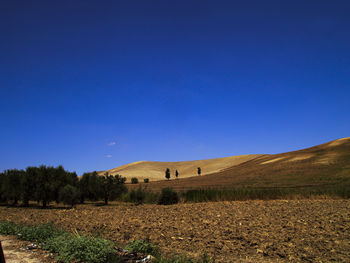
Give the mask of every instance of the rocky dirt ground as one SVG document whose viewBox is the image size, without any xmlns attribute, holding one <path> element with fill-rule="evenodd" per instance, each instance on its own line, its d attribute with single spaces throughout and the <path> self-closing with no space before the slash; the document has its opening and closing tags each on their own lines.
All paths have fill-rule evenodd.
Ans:
<svg viewBox="0 0 350 263">
<path fill-rule="evenodd" d="M 7 219 L 18 223 L 37 224 L 51 222 L 58 227 L 68 230 L 75 228 L 79 231 L 92 235 L 99 235 L 114 241 L 120 246 L 124 246 L 129 240 L 150 238 L 151 242 L 158 243 L 164 254 L 186 254 L 190 256 L 197 257 L 205 252 L 216 258 L 217 262 L 315 262 L 350 262 L 350 200 L 280 200 L 274 201 L 217 202 L 209 203 L 183 204 L 169 206 L 149 205 L 136 206 L 127 204 L 116 204 L 108 206 L 83 205 L 73 209 L 51 209 L 0 207 L 0 220 Z"/>
<path fill-rule="evenodd" d="M 4 253 L 6 263 L 54 263 L 55 261 L 53 256 L 46 251 L 39 249 L 28 249 L 28 245 L 32 243 L 23 241 L 17 240 L 16 236 L 6 236 L 0 235 L 0 239 Z"/>
</svg>

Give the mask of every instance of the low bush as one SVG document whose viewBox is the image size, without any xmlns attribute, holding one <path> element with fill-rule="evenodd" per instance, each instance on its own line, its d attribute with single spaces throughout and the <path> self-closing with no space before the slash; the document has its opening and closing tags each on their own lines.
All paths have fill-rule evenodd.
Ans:
<svg viewBox="0 0 350 263">
<path fill-rule="evenodd" d="M 131 178 L 131 183 L 134 184 L 138 184 L 138 178 L 134 177 Z"/>
<path fill-rule="evenodd" d="M 143 191 L 140 186 L 136 191 L 134 190 L 133 189 L 130 193 L 130 198 L 131 202 L 133 202 L 138 205 L 142 204 L 144 201 L 146 195 L 144 191 Z"/>
<path fill-rule="evenodd" d="M 150 240 L 133 240 L 124 248 L 130 252 L 137 252 L 142 253 L 149 254 L 155 257 L 161 256 L 160 255 L 160 251 L 157 245 L 151 243 Z"/>
<path fill-rule="evenodd" d="M 169 205 L 178 203 L 179 199 L 177 192 L 176 192 L 171 188 L 163 188 L 160 196 L 158 202 L 158 204 L 165 205 Z"/>
<path fill-rule="evenodd" d="M 25 240 L 35 241 L 41 244 L 44 244 L 48 239 L 56 237 L 62 234 L 64 232 L 55 228 L 54 228 L 52 224 L 42 224 L 44 225 L 36 226 L 18 226 L 18 232 L 17 234 L 20 240 Z"/>
<path fill-rule="evenodd" d="M 16 235 L 18 233 L 18 229 L 17 225 L 11 222 L 5 220 L 0 222 L 0 234 L 9 235 Z"/>
<path fill-rule="evenodd" d="M 53 243 L 57 242 L 60 246 L 56 246 L 58 249 L 58 260 L 65 262 L 80 262 L 99 263 L 106 262 L 112 259 L 114 251 L 112 242 L 104 239 L 84 236 L 75 237 L 68 239 L 67 238 L 63 239 L 59 238 L 52 241 Z M 55 247 L 55 245 L 51 246 Z"/>
<path fill-rule="evenodd" d="M 38 226 L 34 226 L 18 225 L 8 221 L 1 221 L 0 224 L 0 233 L 6 235 L 17 235 L 19 239 L 24 240 L 28 240 L 37 242 L 41 244 L 45 243 L 45 241 L 51 238 L 56 237 L 62 234 L 64 232 L 62 231 L 57 229 L 52 226 L 52 224 L 45 224 Z"/>
<path fill-rule="evenodd" d="M 144 183 L 149 183 L 149 178 L 145 178 L 144 181 Z"/>
<path fill-rule="evenodd" d="M 42 245 L 43 249 L 49 250 L 50 252 L 54 253 L 58 253 L 63 246 L 64 246 L 67 241 L 68 240 L 72 238 L 72 235 L 69 233 L 62 233 L 64 234 L 54 237 L 50 238 Z"/>
<path fill-rule="evenodd" d="M 157 204 L 159 197 L 160 194 L 155 192 L 148 191 L 142 190 L 142 192 L 143 198 L 142 203 L 153 204 Z M 132 190 L 127 193 L 123 194 L 118 200 L 124 202 L 131 202 L 135 203 L 136 199 L 136 194 L 137 190 Z"/>
</svg>

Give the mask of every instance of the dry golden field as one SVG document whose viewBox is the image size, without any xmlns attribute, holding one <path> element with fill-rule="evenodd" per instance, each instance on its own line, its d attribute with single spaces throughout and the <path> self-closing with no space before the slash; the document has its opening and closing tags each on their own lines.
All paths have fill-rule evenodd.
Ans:
<svg viewBox="0 0 350 263">
<path fill-rule="evenodd" d="M 197 168 L 201 167 L 202 171 L 202 175 L 218 172 L 222 170 L 242 163 L 263 155 L 245 155 L 228 157 L 222 158 L 199 160 L 194 161 L 172 162 L 139 161 L 121 166 L 110 170 L 98 172 L 103 175 L 106 172 L 113 175 L 120 174 L 130 182 L 131 177 L 136 177 L 142 181 L 146 178 L 150 179 L 152 181 L 157 181 L 166 179 L 164 173 L 167 168 L 169 168 L 171 172 L 171 177 L 175 179 L 175 171 L 178 170 L 180 178 L 185 178 L 192 177 L 197 175 Z"/>
<path fill-rule="evenodd" d="M 200 176 L 194 176 L 187 178 L 172 179 L 170 180 L 152 181 L 147 184 L 141 183 L 142 186 L 152 191 L 159 191 L 164 187 L 171 187 L 178 191 L 197 188 L 216 188 L 220 189 L 224 188 L 243 187 L 280 187 L 284 188 L 293 187 L 304 187 L 308 188 L 317 187 L 347 186 L 350 187 L 350 137 L 348 137 L 305 149 L 297 151 L 271 155 L 259 155 L 249 160 L 234 165 L 213 173 Z M 130 185 L 131 188 L 138 186 Z"/>
</svg>

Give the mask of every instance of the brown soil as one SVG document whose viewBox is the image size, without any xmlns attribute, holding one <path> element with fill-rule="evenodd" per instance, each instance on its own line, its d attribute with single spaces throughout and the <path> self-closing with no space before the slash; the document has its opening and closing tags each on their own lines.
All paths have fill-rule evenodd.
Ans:
<svg viewBox="0 0 350 263">
<path fill-rule="evenodd" d="M 288 262 L 350 262 L 350 200 L 281 200 L 273 201 L 220 202 L 214 203 L 181 204 L 169 206 L 147 205 L 138 206 L 123 204 L 115 204 L 111 206 L 102 206 L 85 205 L 69 210 L 59 209 L 15 208 L 0 207 L 0 220 L 7 219 L 18 223 L 37 224 L 52 222 L 58 227 L 68 230 L 76 229 L 86 234 L 100 235 L 116 242 L 120 246 L 124 246 L 129 240 L 150 238 L 152 242 L 158 243 L 164 254 L 168 255 L 172 253 L 185 254 L 196 257 L 205 252 L 216 258 L 217 262 Z"/>
<path fill-rule="evenodd" d="M 55 262 L 52 255 L 51 255 L 46 251 L 39 249 L 28 250 L 27 246 L 32 243 L 23 241 L 17 240 L 16 236 L 6 236 L 0 235 L 0 239 L 4 253 L 6 263 L 51 263 Z"/>
</svg>

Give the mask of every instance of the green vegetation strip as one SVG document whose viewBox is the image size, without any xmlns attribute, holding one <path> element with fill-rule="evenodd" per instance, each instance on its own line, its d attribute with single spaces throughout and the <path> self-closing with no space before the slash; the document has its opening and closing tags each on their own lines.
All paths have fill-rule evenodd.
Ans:
<svg viewBox="0 0 350 263">
<path fill-rule="evenodd" d="M 64 262 L 87 262 L 91 263 L 112 262 L 114 255 L 114 246 L 112 242 L 104 239 L 85 236 L 81 236 L 77 233 L 74 234 L 65 232 L 55 228 L 50 224 L 46 224 L 38 226 L 30 226 L 15 224 L 8 221 L 2 221 L 0 224 L 0 233 L 6 235 L 17 235 L 19 239 L 28 241 L 37 242 L 42 248 L 58 255 L 57 260 Z"/>
<path fill-rule="evenodd" d="M 19 239 L 38 243 L 40 247 L 57 255 L 57 260 L 61 262 L 109 263 L 123 262 L 122 258 L 116 253 L 113 242 L 100 238 L 80 235 L 78 232 L 70 233 L 64 231 L 56 228 L 51 224 L 45 224 L 37 226 L 31 226 L 18 224 L 8 221 L 0 221 L 0 234 L 7 235 L 17 235 Z M 160 255 L 160 250 L 157 245 L 153 244 L 148 240 L 133 240 L 124 248 L 130 252 L 134 252 L 138 253 L 149 254 L 153 256 L 152 262 L 159 263 L 205 263 L 216 262 L 204 253 L 200 260 L 196 260 L 183 255 L 166 258 Z"/>
<path fill-rule="evenodd" d="M 350 185 L 342 185 L 344 186 L 336 185 L 338 186 L 316 187 L 284 188 L 280 187 L 272 188 L 242 188 L 226 189 L 222 190 L 218 189 L 199 189 L 189 190 L 183 193 L 183 197 L 185 202 L 196 202 L 219 201 L 234 201 L 257 200 L 274 200 L 278 199 L 301 198 L 310 198 L 314 196 L 324 196 L 340 198 L 350 198 Z"/>
</svg>

